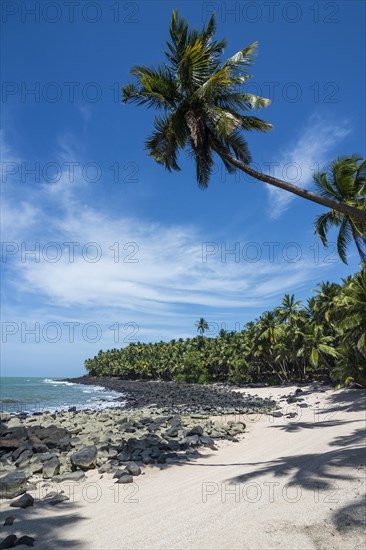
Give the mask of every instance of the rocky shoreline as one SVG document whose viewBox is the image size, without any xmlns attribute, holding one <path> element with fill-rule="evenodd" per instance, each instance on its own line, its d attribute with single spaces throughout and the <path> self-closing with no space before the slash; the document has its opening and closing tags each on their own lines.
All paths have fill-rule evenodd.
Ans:
<svg viewBox="0 0 366 550">
<path fill-rule="evenodd" d="M 132 410 L 148 408 L 163 414 L 209 414 L 213 415 L 243 413 L 247 413 L 260 407 L 266 409 L 273 408 L 274 403 L 269 400 L 264 401 L 252 396 L 236 391 L 237 387 L 224 384 L 213 384 L 207 385 L 145 380 L 126 380 L 116 377 L 92 377 L 87 375 L 77 378 L 69 378 L 64 380 L 68 382 L 86 385 L 99 386 L 122 393 L 123 397 L 116 400 L 124 402 L 124 410 Z"/>
<path fill-rule="evenodd" d="M 47 412 L 30 415 L 23 413 L 16 415 L 0 413 L 0 496 L 2 500 L 11 500 L 10 507 L 25 508 L 35 505 L 56 506 L 70 499 L 63 491 L 63 481 L 78 483 L 85 481 L 87 470 L 97 470 L 101 476 L 108 475 L 117 483 L 132 483 L 136 477 L 142 474 L 146 465 L 161 467 L 171 464 L 190 462 L 200 456 L 199 449 L 205 446 L 215 451 L 217 442 L 221 440 L 237 441 L 246 429 L 243 414 L 275 414 L 276 403 L 271 400 L 243 394 L 222 386 L 203 386 L 162 382 L 143 382 L 84 377 L 70 381 L 85 384 L 100 385 L 123 393 L 121 407 L 100 411 L 84 410 L 78 411 L 73 406 L 67 411 L 53 413 Z M 14 538 L 0 542 L 0 548 L 9 548 L 20 543 Z M 5 521 L 12 521 L 14 517 L 10 516 Z"/>
<path fill-rule="evenodd" d="M 225 387 L 217 386 L 204 387 L 195 385 L 155 382 L 117 381 L 113 379 L 99 379 L 83 377 L 72 382 L 102 385 L 124 393 L 125 406 L 101 411 L 78 411 L 72 406 L 69 411 L 28 415 L 24 413 L 12 416 L 8 413 L 1 413 L 0 436 L 0 464 L 1 468 L 0 489 L 1 497 L 13 498 L 26 491 L 27 482 L 36 483 L 43 479 L 61 481 L 69 476 L 76 478 L 80 472 L 97 467 L 101 473 L 109 471 L 115 472 L 122 464 L 127 469 L 137 470 L 131 462 L 141 464 L 162 464 L 174 461 L 190 460 L 201 446 L 215 447 L 215 439 L 234 439 L 245 430 L 245 423 L 240 421 L 220 422 L 211 418 L 219 416 L 257 413 L 268 414 L 277 406 L 274 401 L 231 391 Z"/>
</svg>

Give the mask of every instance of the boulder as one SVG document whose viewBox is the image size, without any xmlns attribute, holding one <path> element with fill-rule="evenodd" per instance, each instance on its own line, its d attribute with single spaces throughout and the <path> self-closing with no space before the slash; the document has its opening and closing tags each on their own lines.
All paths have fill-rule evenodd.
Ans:
<svg viewBox="0 0 366 550">
<path fill-rule="evenodd" d="M 0 498 L 14 498 L 26 492 L 27 477 L 25 473 L 21 471 L 15 471 L 17 472 L 12 472 L 6 475 L 0 479 Z"/>
<path fill-rule="evenodd" d="M 135 462 L 131 461 L 126 464 L 125 471 L 126 471 L 133 476 L 139 476 L 141 473 L 141 469 Z"/>
<path fill-rule="evenodd" d="M 8 535 L 5 539 L 4 538 L 0 544 L 0 550 L 12 548 L 14 547 L 17 540 L 17 536 L 13 534 L 10 534 L 12 535 Z"/>
<path fill-rule="evenodd" d="M 132 483 L 133 481 L 133 476 L 130 474 L 126 472 L 118 478 L 117 483 L 120 484 Z"/>
<path fill-rule="evenodd" d="M 97 460 L 98 455 L 98 451 L 96 446 L 88 446 L 74 453 L 70 457 L 71 463 L 74 468 L 79 468 L 83 470 L 87 470 L 90 469 L 95 468 Z"/>
<path fill-rule="evenodd" d="M 34 545 L 35 539 L 32 537 L 25 535 L 23 535 L 17 539 L 15 546 L 19 546 L 24 545 L 29 547 L 33 547 Z"/>
<path fill-rule="evenodd" d="M 1 438 L 0 441 L 0 450 L 8 451 L 17 449 L 23 445 L 22 442 L 17 439 L 13 439 Z"/>
<path fill-rule="evenodd" d="M 21 497 L 14 501 L 9 505 L 12 507 L 16 507 L 24 509 L 34 505 L 34 499 L 30 494 L 26 493 L 21 496 Z"/>
<path fill-rule="evenodd" d="M 44 478 L 51 478 L 59 474 L 60 470 L 60 460 L 56 457 L 54 457 L 49 460 L 43 464 L 43 468 L 42 473 Z"/>
</svg>

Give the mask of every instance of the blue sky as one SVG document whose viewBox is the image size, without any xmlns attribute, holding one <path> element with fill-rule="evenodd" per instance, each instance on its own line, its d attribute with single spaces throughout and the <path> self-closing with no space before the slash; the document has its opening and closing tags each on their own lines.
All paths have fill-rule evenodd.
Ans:
<svg viewBox="0 0 366 550">
<path fill-rule="evenodd" d="M 134 64 L 158 64 L 162 59 L 172 9 L 177 7 L 192 25 L 201 27 L 215 8 L 217 13 L 218 37 L 227 37 L 226 58 L 256 40 L 260 48 L 247 91 L 271 98 L 273 103 L 259 114 L 275 126 L 271 133 L 247 136 L 255 167 L 309 188 L 312 172 L 342 154 L 364 153 L 365 39 L 365 5 L 362 1 L 318 2 L 76 2 L 73 6 L 62 2 L 2 2 L 2 10 L 2 234 L 2 375 L 65 376 L 83 374 L 83 360 L 106 348 L 121 347 L 134 340 L 155 341 L 194 335 L 194 322 L 203 315 L 211 324 L 211 335 L 222 326 L 233 331 L 279 303 L 285 292 L 306 300 L 320 280 L 338 280 L 357 270 L 357 254 L 351 249 L 348 267 L 340 263 L 333 249 L 325 250 L 313 233 L 313 220 L 324 208 L 253 181 L 244 175 L 228 176 L 218 163 L 208 190 L 198 190 L 192 161 L 184 155 L 180 156 L 181 172 L 169 174 L 144 153 L 144 141 L 151 128 L 154 112 L 119 103 L 119 86 L 130 81 L 128 70 Z"/>
</svg>

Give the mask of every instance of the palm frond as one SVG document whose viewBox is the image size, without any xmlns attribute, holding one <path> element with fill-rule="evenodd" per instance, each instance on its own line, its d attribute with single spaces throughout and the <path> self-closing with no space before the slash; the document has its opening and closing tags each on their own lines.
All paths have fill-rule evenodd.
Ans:
<svg viewBox="0 0 366 550">
<path fill-rule="evenodd" d="M 337 250 L 340 257 L 342 261 L 346 264 L 348 264 L 346 254 L 347 248 L 352 240 L 352 233 L 349 221 L 345 216 L 341 224 L 337 240 Z"/>
</svg>

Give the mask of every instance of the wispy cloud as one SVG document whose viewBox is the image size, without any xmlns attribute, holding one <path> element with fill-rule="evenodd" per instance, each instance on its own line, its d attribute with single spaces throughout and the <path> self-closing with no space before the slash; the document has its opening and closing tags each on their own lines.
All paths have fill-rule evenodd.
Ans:
<svg viewBox="0 0 366 550">
<path fill-rule="evenodd" d="M 199 226 L 155 223 L 137 217 L 113 216 L 82 203 L 85 182 L 77 180 L 80 174 L 76 173 L 74 182 L 62 181 L 49 185 L 40 186 L 38 192 L 21 204 L 11 200 L 6 202 L 4 216 L 4 241 L 13 241 L 15 248 L 11 248 L 5 265 L 11 276 L 8 283 L 12 289 L 12 299 L 18 304 L 17 315 L 29 317 L 28 303 L 33 302 L 32 312 L 41 310 L 42 319 L 58 316 L 72 318 L 88 318 L 110 319 L 112 311 L 114 317 L 125 320 L 131 319 L 148 328 L 150 334 L 163 334 L 162 325 L 168 333 L 184 333 L 188 314 L 191 318 L 198 311 L 223 319 L 236 316 L 242 319 L 243 311 L 270 307 L 275 297 L 287 292 L 290 286 L 293 292 L 304 286 L 322 266 L 304 252 L 298 262 L 286 261 L 280 254 L 271 261 L 267 249 L 259 242 L 261 256 L 257 262 L 245 257 L 240 242 L 236 261 L 230 253 L 223 261 L 222 246 L 232 249 L 234 243 L 216 243 L 214 252 L 203 261 L 203 252 L 207 251 L 205 243 L 214 241 L 214 235 L 205 233 Z M 79 159 L 72 137 L 67 136 L 61 142 L 57 158 Z M 36 250 L 36 243 L 40 243 L 37 254 L 22 254 L 22 250 Z M 8 311 L 14 307 L 10 299 Z M 254 239 L 248 235 L 248 242 Z"/>
<path fill-rule="evenodd" d="M 333 160 L 334 150 L 351 131 L 348 121 L 332 121 L 323 119 L 318 115 L 313 115 L 306 126 L 299 132 L 299 136 L 295 143 L 290 145 L 281 152 L 278 160 L 278 164 L 274 166 L 271 175 L 305 188 L 310 188 L 312 184 L 312 174 Z M 288 192 L 268 185 L 270 208 L 270 217 L 277 220 L 286 210 L 296 197 Z"/>
</svg>

